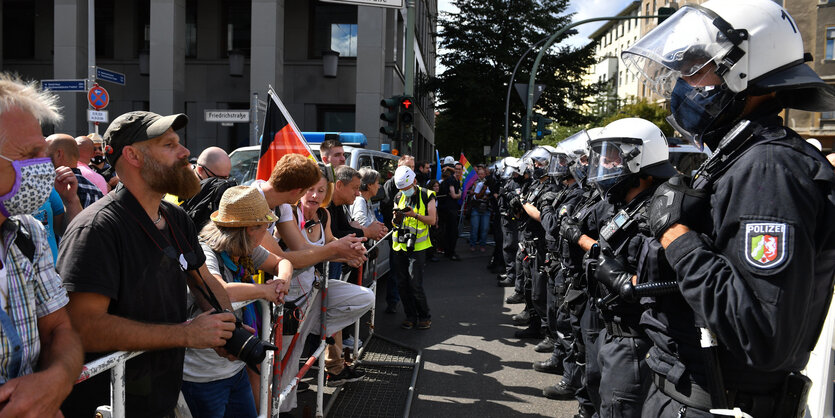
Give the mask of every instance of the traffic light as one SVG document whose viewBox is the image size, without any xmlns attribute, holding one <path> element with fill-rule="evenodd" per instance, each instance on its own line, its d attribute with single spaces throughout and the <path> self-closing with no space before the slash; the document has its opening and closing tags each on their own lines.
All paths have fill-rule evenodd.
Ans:
<svg viewBox="0 0 835 418">
<path fill-rule="evenodd" d="M 414 111 L 415 105 L 412 97 L 408 96 L 401 96 L 399 102 L 399 109 L 398 113 L 399 123 L 400 138 L 402 142 L 402 146 L 409 150 L 411 149 L 413 137 L 414 115 Z"/>
<path fill-rule="evenodd" d="M 400 109 L 400 102 L 401 96 L 393 96 L 389 98 L 381 100 L 380 104 L 384 109 L 383 113 L 380 114 L 380 119 L 386 122 L 386 126 L 380 127 L 380 133 L 385 134 L 391 141 L 395 141 L 399 139 L 400 135 L 399 125 L 400 119 L 399 113 Z"/>
<path fill-rule="evenodd" d="M 549 135 L 553 132 L 547 128 L 548 126 L 554 122 L 554 121 L 544 116 L 539 116 L 535 118 L 537 126 L 536 127 L 536 139 L 541 140 L 545 136 Z"/>
<path fill-rule="evenodd" d="M 659 25 L 678 10 L 677 9 L 676 7 L 659 7 L 658 10 L 657 14 L 658 18 L 657 17 L 657 22 Z"/>
</svg>

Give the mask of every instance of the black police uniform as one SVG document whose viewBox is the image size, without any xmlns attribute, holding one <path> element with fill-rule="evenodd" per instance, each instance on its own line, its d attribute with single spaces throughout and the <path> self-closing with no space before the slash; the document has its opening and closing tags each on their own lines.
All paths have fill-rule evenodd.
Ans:
<svg viewBox="0 0 835 418">
<path fill-rule="evenodd" d="M 674 298 L 658 298 L 654 306 L 643 315 L 642 322 L 654 344 L 649 353 L 648 364 L 655 373 L 654 382 L 644 407 L 644 416 L 669 417 L 684 411 L 688 417 L 711 416 L 706 412 L 711 406 L 707 381 L 709 375 L 721 371 L 728 402 L 757 417 L 787 416 L 784 384 L 797 381 L 791 374 L 803 369 L 817 340 L 831 300 L 835 261 L 835 180 L 832 167 L 822 155 L 791 130 L 783 127 L 780 117 L 773 116 L 759 120 L 753 136 L 712 173 L 713 179 L 700 174 L 693 187 L 710 190 L 710 216 L 713 226 L 705 236 L 691 230 L 667 246 L 666 256 L 676 273 L 685 304 Z M 694 323 L 712 330 L 718 339 L 718 370 L 703 362 Z"/>
<path fill-rule="evenodd" d="M 545 251 L 545 233 L 540 222 L 525 213 L 520 216 L 520 238 L 524 252 L 520 261 L 525 282 L 524 288 L 525 302 L 525 308 L 529 315 L 531 321 L 529 327 L 531 334 L 538 334 L 542 326 L 542 321 L 547 315 L 545 302 L 546 282 L 539 272 L 540 267 L 544 265 Z M 551 189 L 548 181 L 533 180 L 522 189 L 523 202 L 535 202 L 541 195 L 543 191 Z"/>
<path fill-rule="evenodd" d="M 602 302 L 598 304 L 604 325 L 598 336 L 598 363 L 601 375 L 600 392 L 601 403 L 600 416 L 626 417 L 640 417 L 645 394 L 650 382 L 649 370 L 646 364 L 646 354 L 652 343 L 638 325 L 644 308 L 635 301 L 625 301 L 619 297 L 619 289 L 611 289 L 601 283 L 597 283 Z M 604 225 L 599 242 L 601 252 L 619 260 L 630 275 L 637 274 L 639 283 L 647 281 L 663 281 L 663 277 L 669 277 L 672 271 L 663 254 L 663 250 L 653 238 L 647 220 L 647 207 L 657 186 L 653 186 L 641 192 L 628 203 L 616 203 L 614 208 L 617 212 L 618 222 L 611 219 Z"/>
<path fill-rule="evenodd" d="M 518 209 L 513 207 L 512 203 L 516 198 L 517 202 L 522 189 L 527 180 L 520 176 L 513 179 L 506 180 L 501 190 L 499 200 L 499 205 L 502 216 L 501 221 L 503 251 L 506 275 L 516 283 L 515 292 L 519 294 L 524 293 L 523 282 L 518 281 L 517 268 L 517 255 L 519 252 L 519 230 Z"/>
</svg>

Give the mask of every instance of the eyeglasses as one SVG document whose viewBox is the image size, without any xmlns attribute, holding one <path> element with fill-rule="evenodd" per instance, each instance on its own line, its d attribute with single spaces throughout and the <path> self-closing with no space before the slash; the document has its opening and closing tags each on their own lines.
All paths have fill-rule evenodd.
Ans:
<svg viewBox="0 0 835 418">
<path fill-rule="evenodd" d="M 207 167 L 203 165 L 198 165 L 201 167 L 207 172 L 208 172 L 210 176 L 222 179 L 229 179 L 230 175 L 222 176 L 220 176 L 216 174 L 211 170 Z"/>
</svg>

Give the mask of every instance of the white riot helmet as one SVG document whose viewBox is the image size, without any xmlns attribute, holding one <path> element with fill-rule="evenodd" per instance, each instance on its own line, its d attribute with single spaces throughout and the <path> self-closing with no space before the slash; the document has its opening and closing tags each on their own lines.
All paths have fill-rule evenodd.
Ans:
<svg viewBox="0 0 835 418">
<path fill-rule="evenodd" d="M 743 111 L 746 96 L 777 92 L 778 106 L 813 111 L 835 110 L 835 90 L 827 86 L 810 67 L 806 66 L 802 39 L 796 23 L 784 9 L 771 0 L 711 0 L 699 5 L 686 5 L 621 54 L 626 67 L 636 73 L 656 92 L 670 100 L 672 115 L 670 123 L 686 137 L 702 145 L 702 136 L 717 129 L 731 125 Z"/>
<path fill-rule="evenodd" d="M 566 156 L 567 160 L 566 167 L 568 172 L 577 182 L 581 182 L 587 177 L 588 159 L 588 148 L 591 137 L 589 133 L 593 130 L 598 133 L 603 128 L 594 128 L 590 130 L 583 129 L 560 142 L 557 147 L 560 152 Z M 564 175 L 563 178 L 568 177 Z"/>
<path fill-rule="evenodd" d="M 503 170 L 501 176 L 503 179 L 508 179 L 512 178 L 513 173 L 519 174 L 519 159 L 515 157 L 510 156 L 505 158 L 502 160 L 503 164 Z"/>
<path fill-rule="evenodd" d="M 533 178 L 539 179 L 549 174 L 552 161 L 556 149 L 550 146 L 538 146 L 533 148 L 530 153 L 526 154 L 525 161 Z"/>
<path fill-rule="evenodd" d="M 620 192 L 625 192 L 630 184 L 626 180 L 630 178 L 637 178 L 638 174 L 650 175 L 656 178 L 670 178 L 678 173 L 669 161 L 669 150 L 666 138 L 662 131 L 654 123 L 638 118 L 625 118 L 613 122 L 603 128 L 596 138 L 590 140 L 589 144 L 590 148 L 588 172 L 588 181 L 596 186 L 605 194 L 611 194 L 616 185 L 622 185 Z"/>
</svg>

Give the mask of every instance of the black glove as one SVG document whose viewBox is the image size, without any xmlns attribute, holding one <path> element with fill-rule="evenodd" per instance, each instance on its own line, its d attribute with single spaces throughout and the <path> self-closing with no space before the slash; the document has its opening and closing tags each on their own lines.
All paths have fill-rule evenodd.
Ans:
<svg viewBox="0 0 835 418">
<path fill-rule="evenodd" d="M 653 196 L 648 209 L 648 218 L 651 231 L 656 238 L 660 238 L 673 224 L 679 223 L 694 229 L 704 228 L 705 221 L 710 222 L 709 203 L 709 194 L 707 190 L 697 190 L 689 187 L 682 176 L 675 176 L 658 187 Z"/>
<path fill-rule="evenodd" d="M 633 275 L 627 272 L 623 263 L 606 250 L 600 256 L 595 275 L 598 282 L 602 284 L 611 292 L 620 295 L 624 300 L 631 301 L 633 286 L 631 280 Z"/>
<path fill-rule="evenodd" d="M 572 217 L 566 217 L 562 219 L 560 227 L 560 236 L 568 241 L 573 244 L 577 244 L 580 238 L 583 234 L 580 228 L 579 221 Z"/>
<path fill-rule="evenodd" d="M 518 213 L 522 212 L 523 211 L 523 207 L 520 199 L 518 196 L 514 196 L 509 202 L 509 206 L 512 211 Z"/>
</svg>

